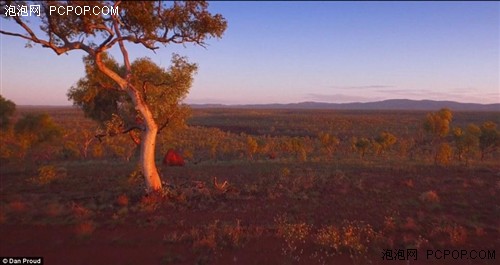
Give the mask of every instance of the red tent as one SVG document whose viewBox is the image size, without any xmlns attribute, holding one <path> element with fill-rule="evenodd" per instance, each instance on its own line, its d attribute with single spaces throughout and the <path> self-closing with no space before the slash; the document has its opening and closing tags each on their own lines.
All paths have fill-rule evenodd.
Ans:
<svg viewBox="0 0 500 265">
<path fill-rule="evenodd" d="M 185 164 L 184 160 L 181 155 L 177 153 L 174 149 L 169 149 L 166 154 L 162 163 L 168 166 L 184 166 Z"/>
</svg>

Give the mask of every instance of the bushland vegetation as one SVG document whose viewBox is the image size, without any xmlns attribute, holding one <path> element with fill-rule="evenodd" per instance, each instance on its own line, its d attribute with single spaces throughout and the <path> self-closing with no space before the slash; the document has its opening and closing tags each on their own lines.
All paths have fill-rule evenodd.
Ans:
<svg viewBox="0 0 500 265">
<path fill-rule="evenodd" d="M 229 264 L 236 259 L 242 264 L 267 263 L 330 264 L 337 261 L 346 264 L 380 263 L 383 249 L 419 249 L 456 247 L 498 249 L 499 233 L 495 211 L 500 185 L 498 181 L 499 140 L 498 113 L 455 112 L 445 109 L 434 112 L 400 111 L 244 110 L 234 109 L 193 109 L 184 126 L 171 126 L 158 136 L 157 163 L 171 147 L 182 155 L 187 164 L 183 167 L 159 167 L 164 187 L 160 193 L 146 194 L 136 143 L 129 134 L 117 134 L 113 137 L 94 137 L 102 133 L 103 125 L 85 117 L 81 110 L 73 107 L 43 108 L 17 106 L 1 132 L 1 198 L 0 226 L 3 231 L 17 231 L 22 226 L 36 234 L 39 225 L 60 235 L 59 241 L 50 241 L 50 234 L 38 234 L 46 247 L 42 252 L 62 263 L 72 261 L 69 256 L 58 256 L 49 249 L 59 242 L 75 242 L 68 250 L 83 251 L 88 244 L 96 248 L 111 245 L 116 247 L 133 246 L 158 250 L 145 262 L 154 264 L 203 263 Z M 26 255 L 32 247 L 13 233 L 6 232 L 2 253 L 9 253 L 23 244 Z M 125 260 L 145 261 L 139 251 L 122 255 Z M 100 253 L 116 263 L 124 261 L 110 253 Z M 33 246 L 42 243 L 35 240 Z"/>
</svg>

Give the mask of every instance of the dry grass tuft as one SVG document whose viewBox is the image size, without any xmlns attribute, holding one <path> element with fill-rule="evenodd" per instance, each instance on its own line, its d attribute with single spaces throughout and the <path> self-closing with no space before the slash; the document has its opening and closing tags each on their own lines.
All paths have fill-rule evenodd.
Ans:
<svg viewBox="0 0 500 265">
<path fill-rule="evenodd" d="M 51 217 L 55 217 L 59 216 L 63 213 L 64 209 L 64 208 L 61 204 L 56 202 L 51 202 L 53 203 L 49 203 L 46 208 L 46 214 Z"/>
<path fill-rule="evenodd" d="M 116 202 L 118 205 L 123 207 L 128 206 L 129 202 L 129 199 L 127 195 L 125 194 L 121 194 L 116 200 Z"/>
<path fill-rule="evenodd" d="M 440 199 L 436 191 L 433 190 L 422 193 L 419 197 L 419 198 L 422 202 L 429 203 L 437 203 L 441 200 Z"/>
<path fill-rule="evenodd" d="M 26 203 L 25 203 L 21 201 L 16 200 L 9 203 L 9 207 L 11 211 L 19 213 L 25 212 L 26 211 L 28 207 L 27 207 Z"/>
<path fill-rule="evenodd" d="M 76 225 L 75 230 L 76 235 L 79 237 L 88 237 L 91 235 L 92 235 L 96 228 L 96 225 L 91 221 L 85 221 Z"/>
</svg>

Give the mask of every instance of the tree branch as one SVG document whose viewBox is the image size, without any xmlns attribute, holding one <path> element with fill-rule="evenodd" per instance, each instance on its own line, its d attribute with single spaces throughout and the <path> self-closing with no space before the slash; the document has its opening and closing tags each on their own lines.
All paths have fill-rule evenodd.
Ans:
<svg viewBox="0 0 500 265">
<path fill-rule="evenodd" d="M 147 103 L 147 96 L 146 89 L 146 85 L 148 81 L 144 80 L 146 81 L 143 81 L 143 86 L 142 86 L 144 101 L 145 102 Z"/>
<path fill-rule="evenodd" d="M 40 44 L 43 47 L 52 49 L 57 55 L 59 55 L 71 50 L 81 49 L 85 51 L 90 54 L 93 54 L 94 52 L 90 47 L 86 45 L 82 42 L 71 42 L 57 34 L 51 29 L 48 33 L 49 37 L 49 41 L 44 40 L 38 38 L 34 32 L 22 21 L 20 17 L 16 16 L 12 18 L 16 21 L 17 25 L 18 24 L 27 32 L 29 36 L 17 33 L 10 32 L 2 30 L 0 30 L 0 33 L 7 35 L 18 37 Z M 53 33 L 58 37 L 64 42 L 64 46 L 58 46 L 52 42 L 51 34 Z"/>
<path fill-rule="evenodd" d="M 165 122 L 162 124 L 158 130 L 158 134 L 160 134 L 161 131 L 169 124 L 170 120 L 170 118 L 167 118 Z"/>
<path fill-rule="evenodd" d="M 0 33 L 3 34 L 13 36 L 20 37 L 27 40 L 32 41 L 33 41 L 32 38 L 28 37 L 18 33 L 14 33 L 1 30 L 0 29 Z"/>
<path fill-rule="evenodd" d="M 132 126 L 128 128 L 121 131 L 120 134 L 124 134 L 129 133 L 135 130 L 145 131 L 143 130 L 145 129 L 138 126 Z M 94 137 L 98 139 L 100 143 L 102 140 L 101 138 L 109 136 L 113 137 L 117 135 L 114 133 L 103 133 L 99 134 L 96 134 Z M 136 139 L 138 138 L 133 139 L 135 138 L 131 139 L 137 144 Z M 139 142 L 140 144 L 140 139 Z"/>
<path fill-rule="evenodd" d="M 105 48 L 109 42 L 113 39 L 114 35 L 114 32 L 109 28 L 103 25 L 99 25 L 95 26 L 96 29 L 100 29 L 108 32 L 109 36 L 98 46 L 97 50 L 102 52 L 103 50 L 104 52 Z"/>
<path fill-rule="evenodd" d="M 165 121 L 160 127 L 158 130 L 158 134 L 168 125 L 171 119 L 179 110 L 180 109 L 175 109 L 175 111 L 174 111 L 169 115 Z"/>
<path fill-rule="evenodd" d="M 118 84 L 121 90 L 125 91 L 128 85 L 128 82 L 122 78 L 119 74 L 112 70 L 107 67 L 102 60 L 102 52 L 96 52 L 95 55 L 95 61 L 97 66 L 100 71 L 109 77 Z"/>
<path fill-rule="evenodd" d="M 128 52 L 125 47 L 121 34 L 120 30 L 118 26 L 118 19 L 115 15 L 114 17 L 113 24 L 114 28 L 118 41 L 119 46 L 122 54 L 123 56 L 124 64 L 126 71 L 126 80 L 128 84 L 130 82 L 131 74 L 131 67 L 129 59 Z"/>
</svg>

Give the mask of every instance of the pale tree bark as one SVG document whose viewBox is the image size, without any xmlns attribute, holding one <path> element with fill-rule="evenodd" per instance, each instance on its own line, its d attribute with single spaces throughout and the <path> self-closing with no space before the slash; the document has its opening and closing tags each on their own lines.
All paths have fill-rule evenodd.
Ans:
<svg viewBox="0 0 500 265">
<path fill-rule="evenodd" d="M 148 106 L 145 102 L 140 92 L 131 84 L 125 79 L 107 67 L 103 62 L 101 53 L 96 53 L 95 60 L 98 69 L 116 82 L 122 90 L 126 91 L 132 100 L 136 110 L 140 113 L 144 121 L 144 129 L 143 127 L 140 152 L 140 161 L 141 167 L 146 183 L 146 187 L 148 191 L 156 191 L 162 188 L 161 180 L 156 166 L 155 157 L 155 150 L 158 127 Z M 129 76 L 130 69 L 130 65 L 128 61 L 128 54 L 124 46 L 120 45 L 124 59 L 127 72 L 125 76 Z"/>
<path fill-rule="evenodd" d="M 160 190 L 162 187 L 161 180 L 156 166 L 155 157 L 155 150 L 158 127 L 148 106 L 145 102 L 138 90 L 136 90 L 133 86 L 129 85 L 127 91 L 127 92 L 132 99 L 137 110 L 141 115 L 144 120 L 145 128 L 143 128 L 140 153 L 140 160 L 143 174 L 145 178 L 147 190 L 152 191 Z"/>
<path fill-rule="evenodd" d="M 145 178 L 146 184 L 149 190 L 161 190 L 162 186 L 161 180 L 156 166 L 155 157 L 155 150 L 157 130 L 157 126 L 154 123 L 146 126 L 147 129 L 142 133 L 141 150 L 141 156 L 140 156 L 142 167 L 143 174 Z"/>
</svg>

